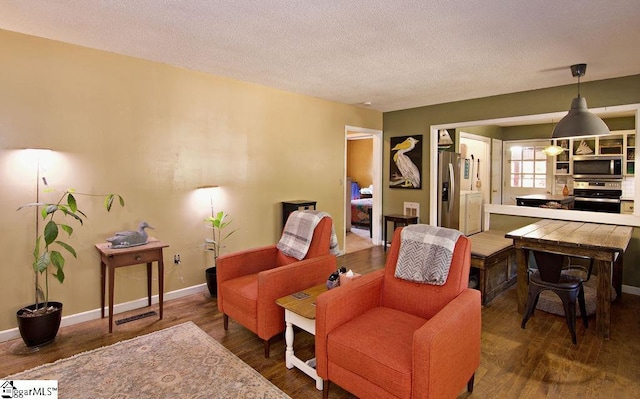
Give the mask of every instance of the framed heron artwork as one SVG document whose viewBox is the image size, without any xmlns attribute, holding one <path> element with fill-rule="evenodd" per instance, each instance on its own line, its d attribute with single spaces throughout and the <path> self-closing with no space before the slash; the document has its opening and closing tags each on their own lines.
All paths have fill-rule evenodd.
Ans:
<svg viewBox="0 0 640 399">
<path fill-rule="evenodd" d="M 417 189 L 421 189 L 422 151 L 422 135 L 409 136 L 390 137 L 390 160 L 389 187 L 394 188 Z"/>
</svg>

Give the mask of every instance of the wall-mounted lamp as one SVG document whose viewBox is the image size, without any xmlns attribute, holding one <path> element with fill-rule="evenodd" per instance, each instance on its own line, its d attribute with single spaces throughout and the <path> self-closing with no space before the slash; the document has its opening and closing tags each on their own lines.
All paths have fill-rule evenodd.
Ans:
<svg viewBox="0 0 640 399">
<path fill-rule="evenodd" d="M 219 185 L 202 185 L 195 188 L 198 190 L 207 190 L 207 192 L 214 189 L 219 188 Z M 210 202 L 211 212 L 211 216 L 214 217 L 213 198 L 213 192 L 211 192 L 209 196 Z"/>
<path fill-rule="evenodd" d="M 580 77 L 585 76 L 587 64 L 576 64 L 571 66 L 571 71 L 573 76 L 578 78 L 578 96 L 572 100 L 571 107 L 567 115 L 558 122 L 552 134 L 552 138 L 566 138 L 580 136 L 584 136 L 605 135 L 610 133 L 609 129 L 602 119 L 588 111 L 587 106 L 586 99 L 580 96 Z"/>
</svg>

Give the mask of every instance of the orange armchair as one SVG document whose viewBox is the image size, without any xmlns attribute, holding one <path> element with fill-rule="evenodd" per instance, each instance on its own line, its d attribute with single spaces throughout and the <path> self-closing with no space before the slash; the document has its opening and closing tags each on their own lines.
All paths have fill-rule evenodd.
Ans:
<svg viewBox="0 0 640 399">
<path fill-rule="evenodd" d="M 481 319 L 481 297 L 479 291 L 468 288 L 470 265 L 470 241 L 464 236 L 460 236 L 455 245 L 447 282 L 441 286 L 410 282 L 394 277 L 399 253 L 401 227 L 395 233 L 384 269 L 364 275 L 347 286 L 334 289 L 319 296 L 316 303 L 316 352 L 317 374 L 324 379 L 323 398 L 328 398 L 330 380 L 360 398 L 456 398 L 465 387 L 472 393 L 475 371 L 480 363 Z"/>
<path fill-rule="evenodd" d="M 324 216 L 315 228 L 310 246 L 305 258 L 300 261 L 284 254 L 273 245 L 222 255 L 217 260 L 218 309 L 223 313 L 224 330 L 228 330 L 228 318 L 232 318 L 259 336 L 264 342 L 265 357 L 269 357 L 269 345 L 270 339 L 285 330 L 284 309 L 275 303 L 276 299 L 287 295 L 325 282 L 329 275 L 337 269 L 336 257 L 329 254 L 332 228 L 332 219 Z"/>
</svg>

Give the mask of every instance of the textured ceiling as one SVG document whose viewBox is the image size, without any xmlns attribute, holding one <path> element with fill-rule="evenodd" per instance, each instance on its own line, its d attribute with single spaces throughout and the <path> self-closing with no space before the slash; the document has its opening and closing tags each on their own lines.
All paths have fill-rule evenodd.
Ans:
<svg viewBox="0 0 640 399">
<path fill-rule="evenodd" d="M 0 29 L 8 30 L 160 62 L 348 104 L 371 102 L 370 108 L 387 111 L 575 83 L 569 69 L 570 64 L 588 63 L 585 81 L 640 74 L 640 0 L 580 0 L 568 1 L 546 0 L 418 0 L 414 1 L 392 0 L 183 0 L 1 0 L 0 5 Z"/>
</svg>

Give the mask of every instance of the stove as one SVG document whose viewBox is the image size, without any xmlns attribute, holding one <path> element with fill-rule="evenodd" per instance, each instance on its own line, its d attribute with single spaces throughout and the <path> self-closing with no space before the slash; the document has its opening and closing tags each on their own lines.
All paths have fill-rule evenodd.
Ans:
<svg viewBox="0 0 640 399">
<path fill-rule="evenodd" d="M 575 198 L 574 209 L 578 210 L 611 213 L 620 213 L 622 190 L 622 180 L 575 180 L 573 194 Z"/>
</svg>

